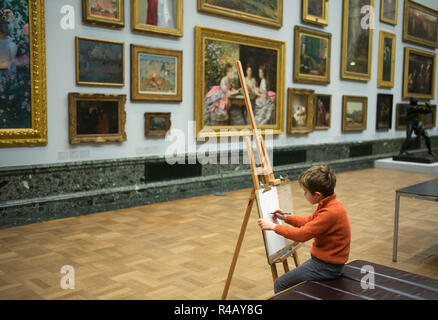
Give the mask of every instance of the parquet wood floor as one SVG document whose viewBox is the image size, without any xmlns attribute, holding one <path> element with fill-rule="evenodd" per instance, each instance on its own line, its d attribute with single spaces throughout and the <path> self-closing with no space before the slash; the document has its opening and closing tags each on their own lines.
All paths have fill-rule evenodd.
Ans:
<svg viewBox="0 0 438 320">
<path fill-rule="evenodd" d="M 250 193 L 249 188 L 228 193 L 225 197 L 210 195 L 132 208 L 46 222 L 0 230 L 0 299 L 220 299 Z M 395 189 L 432 179 L 438 175 L 422 174 L 379 169 L 367 169 L 338 174 L 337 193 L 339 199 L 343 201 L 349 215 L 352 229 L 352 242 L 350 260 L 361 259 L 394 267 L 438 279 L 438 203 L 402 198 L 400 213 L 398 263 L 392 263 L 392 247 Z M 273 294 L 271 272 L 267 263 L 262 235 L 257 223 L 257 212 L 254 206 L 227 299 L 265 299 Z M 295 210 L 298 215 L 309 215 L 314 208 L 307 203 L 297 182 L 292 181 Z M 62 290 L 60 283 L 63 276 L 60 272 L 63 265 L 72 265 L 75 270 L 75 289 Z M 311 240 L 298 251 L 301 263 L 310 257 Z M 289 265 L 293 268 L 293 262 L 290 258 Z M 283 269 L 278 266 L 280 276 Z"/>
</svg>

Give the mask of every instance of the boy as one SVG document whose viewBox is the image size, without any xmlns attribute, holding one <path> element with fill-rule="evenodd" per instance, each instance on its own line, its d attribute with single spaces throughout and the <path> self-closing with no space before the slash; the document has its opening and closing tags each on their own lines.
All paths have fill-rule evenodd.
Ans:
<svg viewBox="0 0 438 320">
<path fill-rule="evenodd" d="M 280 225 L 260 219 L 258 223 L 263 230 L 273 230 L 278 234 L 297 242 L 304 242 L 315 238 L 311 250 L 311 259 L 294 269 L 284 274 L 275 280 L 274 285 L 275 293 L 279 292 L 304 281 L 334 279 L 342 275 L 344 265 L 349 258 L 351 230 L 348 217 L 342 203 L 336 199 L 336 194 L 334 190 L 336 183 L 336 177 L 332 168 L 327 165 L 311 167 L 300 175 L 298 180 L 299 184 L 304 191 L 304 197 L 312 204 L 318 204 L 317 209 L 310 215 L 306 217 L 301 217 L 293 215 L 285 215 L 282 210 L 278 210 L 273 213 L 273 220 L 280 219 L 293 226 Z"/>
</svg>

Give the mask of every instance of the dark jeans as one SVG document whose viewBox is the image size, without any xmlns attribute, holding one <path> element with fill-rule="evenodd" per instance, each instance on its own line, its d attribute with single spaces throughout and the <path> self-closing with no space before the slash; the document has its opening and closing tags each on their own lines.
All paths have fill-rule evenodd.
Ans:
<svg viewBox="0 0 438 320">
<path fill-rule="evenodd" d="M 275 293 L 277 293 L 293 286 L 301 282 L 306 281 L 328 280 L 337 278 L 341 276 L 343 272 L 344 264 L 333 264 L 327 263 L 316 258 L 312 256 L 311 258 L 301 265 L 277 278 L 274 283 L 274 289 Z"/>
</svg>

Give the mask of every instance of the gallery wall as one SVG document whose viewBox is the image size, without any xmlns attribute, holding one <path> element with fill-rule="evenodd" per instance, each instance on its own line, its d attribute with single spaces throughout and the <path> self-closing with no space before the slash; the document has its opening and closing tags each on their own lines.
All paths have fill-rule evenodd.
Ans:
<svg viewBox="0 0 438 320">
<path fill-rule="evenodd" d="M 131 32 L 131 1 L 125 0 L 125 28 L 115 29 L 86 25 L 82 21 L 81 0 L 46 0 L 47 102 L 48 130 L 48 145 L 36 147 L 4 148 L 0 149 L 0 167 L 112 159 L 162 156 L 173 141 L 167 141 L 163 138 L 145 138 L 145 133 L 144 112 L 171 112 L 172 127 L 182 130 L 189 138 L 193 138 L 194 104 L 194 74 L 195 66 L 194 31 L 195 25 L 282 41 L 286 43 L 284 107 L 284 128 L 286 128 L 287 110 L 287 88 L 311 89 L 320 94 L 332 94 L 332 103 L 331 126 L 328 130 L 320 130 L 304 135 L 289 135 L 285 133 L 274 137 L 273 147 L 400 138 L 405 135 L 404 131 L 395 130 L 395 104 L 402 102 L 404 47 L 408 46 L 428 51 L 432 50 L 402 42 L 403 14 L 404 0 L 399 0 L 398 24 L 393 26 L 379 21 L 380 1 L 376 0 L 375 27 L 373 38 L 372 65 L 371 82 L 357 82 L 340 80 L 340 70 L 342 26 L 342 0 L 329 0 L 329 26 L 322 28 L 314 27 L 301 23 L 301 0 L 284 0 L 283 28 L 277 29 L 197 12 L 197 0 L 184 0 L 184 37 L 176 38 Z M 131 102 L 130 97 L 130 44 L 133 44 L 179 50 L 183 50 L 183 102 L 171 103 Z M 98 144 L 94 143 L 75 145 L 69 144 L 68 92 L 119 94 L 127 94 L 126 113 L 126 128 L 127 140 L 123 142 Z M 121 88 L 89 87 L 77 86 L 75 82 L 75 36 L 125 42 L 125 85 Z M 331 33 L 332 37 L 331 66 L 331 81 L 329 86 L 297 83 L 293 81 L 294 30 L 296 24 Z M 378 42 L 380 30 L 385 30 L 396 34 L 395 84 L 392 89 L 377 89 Z M 342 133 L 342 95 L 359 95 L 368 97 L 367 129 L 358 133 Z M 376 102 L 378 93 L 387 93 L 395 95 L 392 119 L 392 128 L 388 131 L 376 132 Z M 65 14 L 60 10 L 68 4 L 74 9 L 74 29 L 63 29 L 61 21 Z M 434 0 L 417 0 L 417 2 L 434 9 L 438 11 L 438 2 Z M 438 135 L 438 127 L 429 130 L 430 135 Z M 243 148 L 243 142 L 229 146 L 233 148 Z"/>
</svg>

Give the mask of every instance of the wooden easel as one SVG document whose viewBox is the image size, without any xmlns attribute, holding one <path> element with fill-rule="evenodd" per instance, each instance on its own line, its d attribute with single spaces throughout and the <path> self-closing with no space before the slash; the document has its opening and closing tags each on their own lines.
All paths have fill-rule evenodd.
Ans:
<svg viewBox="0 0 438 320">
<path fill-rule="evenodd" d="M 246 106 L 247 112 L 251 125 L 252 134 L 261 165 L 258 168 L 256 165 L 250 137 L 246 136 L 245 141 L 249 158 L 253 181 L 253 186 L 246 210 L 230 267 L 227 279 L 222 296 L 222 300 L 226 299 L 242 243 L 254 202 L 256 198 L 256 190 L 263 188 L 269 189 L 272 186 L 278 186 L 282 183 L 282 179 L 276 179 L 273 173 L 272 167 L 266 149 L 263 138 L 260 132 L 257 128 L 242 68 L 241 62 L 237 59 L 236 65 Z M 278 278 L 276 263 L 282 263 L 286 273 L 290 270 L 286 259 L 292 255 L 296 266 L 300 265 L 296 251 L 298 245 L 287 249 L 270 264 L 273 280 Z"/>
</svg>

